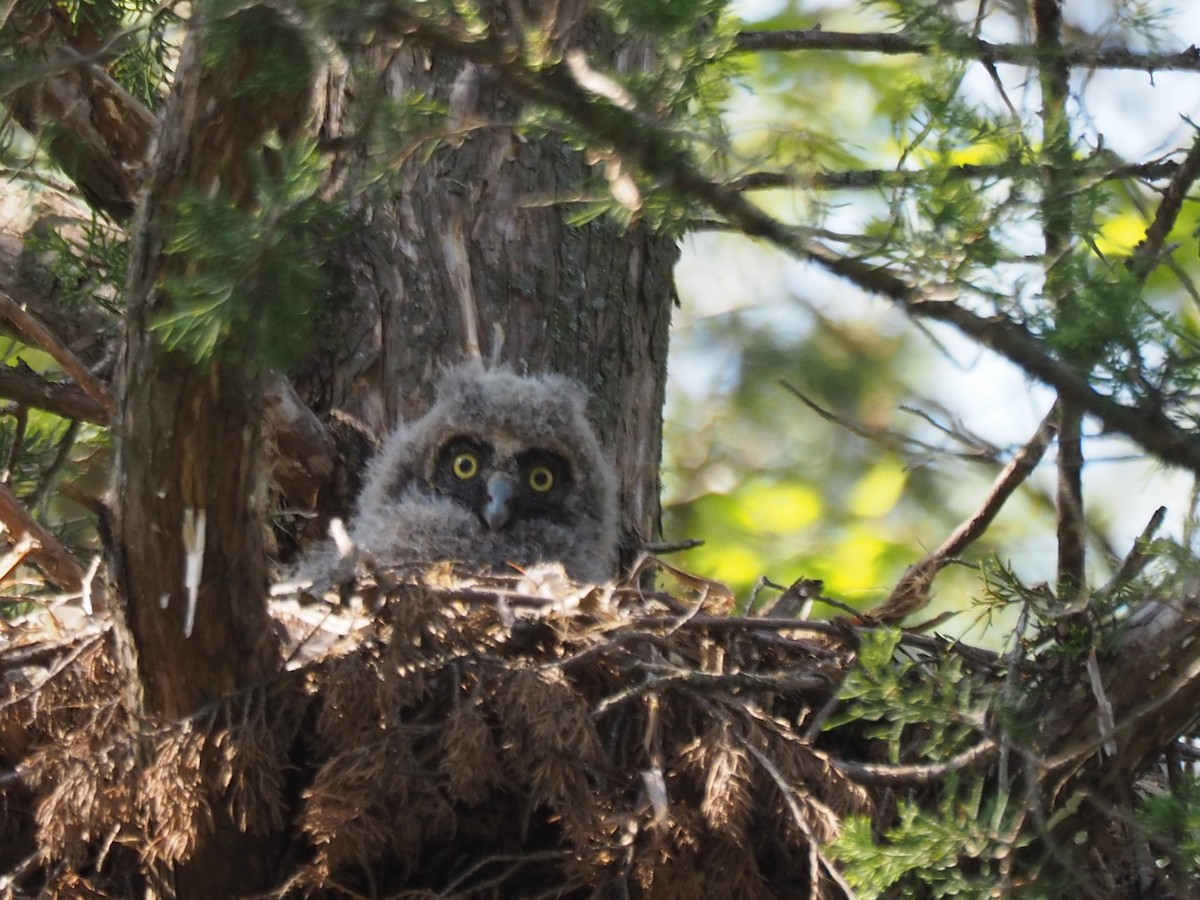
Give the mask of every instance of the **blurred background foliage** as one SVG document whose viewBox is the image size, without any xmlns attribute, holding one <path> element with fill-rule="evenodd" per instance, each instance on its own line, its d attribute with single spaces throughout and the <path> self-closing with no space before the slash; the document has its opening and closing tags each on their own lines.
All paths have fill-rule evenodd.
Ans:
<svg viewBox="0 0 1200 900">
<path fill-rule="evenodd" d="M 682 303 L 674 319 L 664 475 L 666 536 L 707 541 L 678 557 L 686 567 L 729 583 L 746 603 L 760 575 L 783 585 L 802 577 L 823 579 L 826 594 L 863 609 L 883 599 L 901 575 L 978 507 L 1000 468 L 1032 433 L 1054 398 L 1007 364 L 945 329 L 913 323 L 888 304 L 761 244 L 720 231 L 689 235 L 677 273 Z M 1027 69 L 926 56 L 811 50 L 739 54 L 737 88 L 726 105 L 728 171 L 785 173 L 795 184 L 752 195 L 777 217 L 812 228 L 827 242 L 980 298 L 974 308 L 1006 310 L 1036 327 L 1044 310 L 1037 210 L 1040 94 Z M 1158 196 L 1132 178 L 1100 180 L 1115 165 L 1152 160 L 1189 134 L 1199 92 L 1169 92 L 1174 75 L 1076 71 L 1069 111 L 1083 186 L 1073 225 L 1081 236 L 1080 284 L 1096 295 L 1086 327 L 1104 310 L 1142 319 L 1107 324 L 1099 345 L 1122 329 L 1142 342 L 1140 353 L 1189 359 L 1197 322 L 1196 204 L 1186 204 L 1172 233 L 1169 265 L 1154 270 L 1138 303 L 1119 263 L 1143 237 Z M 1102 583 L 1162 502 L 1174 535 L 1183 534 L 1191 517 L 1190 482 L 1163 470 L 1127 443 L 1088 429 L 1090 576 Z M 1053 450 L 961 565 L 940 574 L 927 618 L 950 609 L 965 613 L 944 627 L 961 633 L 988 619 L 976 602 L 989 600 L 978 566 L 1002 567 L 1028 583 L 1054 580 Z M 824 3 L 780 0 L 735 4 L 750 30 L 896 31 L 930 40 L 952 27 L 970 32 L 979 9 L 978 36 L 994 42 L 1030 41 L 1025 3 Z M 1069 39 L 1086 45 L 1181 50 L 1200 26 L 1195 11 L 1170 16 L 1166 4 L 1094 0 L 1066 4 Z M 959 166 L 993 166 L 995 176 L 962 178 Z M 874 187 L 837 188 L 860 173 L 873 173 Z M 1114 380 L 1131 361 L 1117 353 Z"/>
</svg>

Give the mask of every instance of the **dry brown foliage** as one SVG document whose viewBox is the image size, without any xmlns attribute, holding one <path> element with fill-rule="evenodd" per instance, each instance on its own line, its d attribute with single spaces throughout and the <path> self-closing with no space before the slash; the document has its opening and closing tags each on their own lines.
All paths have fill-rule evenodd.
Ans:
<svg viewBox="0 0 1200 900">
<path fill-rule="evenodd" d="M 133 896 L 187 858 L 219 807 L 249 833 L 290 832 L 290 849 L 279 861 L 279 896 L 592 896 L 609 892 L 655 898 L 841 896 L 819 849 L 836 834 L 840 815 L 871 808 L 866 790 L 840 774 L 801 732 L 802 723 L 828 701 L 852 655 L 849 638 L 805 629 L 716 627 L 706 613 L 726 611 L 727 599 L 701 591 L 695 606 L 629 589 L 538 598 L 554 590 L 502 582 L 456 581 L 443 571 L 415 581 L 393 574 L 367 584 L 376 612 L 359 632 L 250 691 L 234 695 L 182 722 L 148 722 L 130 715 L 111 627 L 68 639 L 28 642 L 0 654 L 0 832 L 0 867 L 10 896 Z"/>
</svg>

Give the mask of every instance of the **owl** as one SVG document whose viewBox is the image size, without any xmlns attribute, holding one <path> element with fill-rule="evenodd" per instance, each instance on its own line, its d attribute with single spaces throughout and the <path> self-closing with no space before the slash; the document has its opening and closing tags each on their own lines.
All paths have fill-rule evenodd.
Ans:
<svg viewBox="0 0 1200 900">
<path fill-rule="evenodd" d="M 506 369 L 467 365 L 448 370 L 437 385 L 435 401 L 423 416 L 394 430 L 368 469 L 349 534 L 357 549 L 381 564 L 449 561 L 467 569 L 510 574 L 540 563 L 560 563 L 569 577 L 582 582 L 601 582 L 615 577 L 617 556 L 616 491 L 614 473 L 586 416 L 584 392 L 573 382 L 558 375 L 520 376 Z"/>
</svg>

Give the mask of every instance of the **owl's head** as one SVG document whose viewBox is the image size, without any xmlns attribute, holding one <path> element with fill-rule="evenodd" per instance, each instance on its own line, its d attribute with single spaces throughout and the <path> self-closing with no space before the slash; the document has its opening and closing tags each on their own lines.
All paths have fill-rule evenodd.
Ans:
<svg viewBox="0 0 1200 900">
<path fill-rule="evenodd" d="M 616 492 L 613 472 L 587 419 L 584 392 L 573 382 L 558 375 L 520 376 L 508 370 L 469 365 L 449 370 L 437 386 L 435 401 L 423 417 L 398 429 L 388 440 L 372 469 L 360 500 L 360 519 L 370 520 L 377 531 L 386 523 L 391 547 L 405 540 L 397 530 L 410 529 L 414 553 L 419 548 L 427 558 L 442 558 L 495 568 L 511 565 L 522 567 L 541 562 L 561 562 L 569 573 L 584 580 L 601 580 L 614 574 L 616 550 Z"/>
</svg>

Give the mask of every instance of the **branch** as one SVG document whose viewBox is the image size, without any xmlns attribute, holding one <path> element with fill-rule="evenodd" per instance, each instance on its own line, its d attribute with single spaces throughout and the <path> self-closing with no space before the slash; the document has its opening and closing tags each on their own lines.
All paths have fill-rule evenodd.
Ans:
<svg viewBox="0 0 1200 900">
<path fill-rule="evenodd" d="M 47 351 L 87 396 L 102 408 L 106 417 L 111 417 L 115 410 L 115 404 L 106 386 L 45 326 L 6 293 L 0 291 L 0 314 L 25 336 L 29 343 Z"/>
<path fill-rule="evenodd" d="M 82 589 L 85 570 L 70 551 L 59 540 L 32 517 L 10 488 L 0 483 L 0 521 L 19 544 L 26 537 L 33 539 L 36 545 L 30 553 L 48 579 L 65 591 L 75 593 Z"/>
<path fill-rule="evenodd" d="M 1018 177 L 1034 177 L 1040 173 L 1036 166 L 1016 161 L 1007 161 L 993 164 L 962 164 L 937 168 L 907 169 L 869 169 L 806 173 L 780 172 L 750 172 L 725 183 L 726 189 L 744 191 L 786 188 L 804 188 L 816 190 L 838 190 L 884 188 L 904 188 L 927 183 L 932 179 L 955 181 L 976 179 L 982 181 Z M 1129 178 L 1154 181 L 1172 178 L 1180 168 L 1180 163 L 1167 158 L 1143 163 L 1120 162 L 1097 168 L 1093 156 L 1079 162 L 1080 174 L 1098 183 Z"/>
<path fill-rule="evenodd" d="M 950 301 L 909 298 L 904 306 L 915 315 L 948 323 L 986 347 L 1009 359 L 1032 376 L 1056 389 L 1062 397 L 1078 404 L 1112 431 L 1122 434 L 1163 461 L 1200 474 L 1200 443 L 1194 433 L 1181 427 L 1153 405 L 1127 406 L 1109 396 L 1099 393 L 1077 369 L 1049 354 L 1042 343 L 1021 325 L 1003 317 L 982 317 Z"/>
<path fill-rule="evenodd" d="M 1066 104 L 1069 93 L 1070 69 L 1062 55 L 1062 0 L 1034 0 L 1032 7 L 1041 100 L 1042 145 L 1039 158 L 1043 166 L 1043 183 L 1039 206 L 1045 254 L 1045 293 L 1061 326 L 1072 327 L 1086 313 L 1081 310 L 1074 275 L 1063 264 L 1074 243 L 1074 181 L 1068 169 L 1075 156 Z M 1082 423 L 1084 411 L 1072 401 L 1058 403 L 1058 443 L 1056 496 L 1057 529 L 1057 594 L 1061 602 L 1070 603 L 1086 586 L 1086 549 L 1082 479 L 1084 464 Z M 1082 368 L 1089 367 L 1094 360 L 1076 353 L 1067 356 Z"/>
<path fill-rule="evenodd" d="M 997 742 L 988 737 L 968 749 L 942 762 L 906 765 L 890 765 L 852 762 L 830 757 L 829 762 L 840 772 L 858 782 L 882 785 L 926 785 L 937 782 L 950 773 L 972 767 L 988 761 L 995 756 L 999 748 Z"/>
<path fill-rule="evenodd" d="M 743 32 L 736 37 L 733 49 L 738 52 L 828 50 L 881 53 L 888 55 L 941 53 L 964 59 L 976 59 L 986 64 L 1007 63 L 1034 67 L 1042 57 L 1040 48 L 1026 44 L 1003 43 L 998 44 L 965 36 L 949 38 L 938 42 L 921 41 L 899 33 L 858 33 L 827 31 L 817 28 L 807 30 Z M 1193 45 L 1184 50 L 1171 53 L 1139 53 L 1123 48 L 1100 48 L 1064 45 L 1057 50 L 1055 57 L 1069 67 L 1117 69 L 1131 69 L 1149 72 L 1171 70 L 1200 72 L 1200 50 Z"/>
<path fill-rule="evenodd" d="M 1192 596 L 1173 601 L 1150 599 L 1134 612 L 1125 628 L 1119 646 L 1101 660 L 1101 677 L 1107 698 L 1111 704 L 1115 727 L 1103 730 L 1096 702 L 1083 674 L 1074 689 L 1060 691 L 1053 717 L 1048 722 L 1049 747 L 1044 769 L 1064 782 L 1084 773 L 1090 783 L 1108 791 L 1126 784 L 1148 759 L 1177 738 L 1194 721 L 1200 693 L 1200 598 Z M 1097 754 L 1108 744 L 1116 744 L 1116 753 Z"/>
<path fill-rule="evenodd" d="M 863 615 L 885 623 L 897 622 L 928 603 L 930 588 L 935 575 L 985 532 L 1015 490 L 1027 479 L 1043 456 L 1057 430 L 1058 404 L 1055 404 L 1043 419 L 1036 432 L 1013 458 L 997 478 L 980 508 L 968 519 L 959 525 L 941 545 L 905 572 L 884 603 Z"/>
<path fill-rule="evenodd" d="M 1177 220 L 1189 191 L 1200 175 L 1200 132 L 1163 193 L 1163 198 L 1143 239 L 1133 250 L 1127 262 L 1128 268 L 1140 282 L 1144 282 L 1162 255 L 1166 240 Z"/>
<path fill-rule="evenodd" d="M 857 436 L 894 452 L 913 454 L 919 452 L 926 454 L 951 456 L 971 462 L 991 462 L 995 460 L 994 456 L 981 454 L 978 450 L 952 451 L 882 427 L 865 425 L 829 411 L 785 380 L 779 380 L 778 384 L 819 417 Z"/>
<path fill-rule="evenodd" d="M 12 366 L 0 366 L 0 396 L 14 401 L 22 405 L 44 409 L 62 417 L 104 425 L 108 425 L 109 415 L 101 404 L 74 386 L 49 382 L 28 368 Z"/>
<path fill-rule="evenodd" d="M 106 52 L 110 45 L 98 42 L 92 30 L 70 25 L 55 5 L 22 1 L 15 6 L 5 29 L 5 37 L 20 47 L 28 60 L 42 63 L 46 72 L 6 92 L 4 98 L 15 119 L 30 133 L 44 140 L 55 162 L 71 177 L 90 204 L 121 223 L 132 217 L 140 170 L 145 163 L 157 125 L 156 117 L 88 57 Z"/>
</svg>

